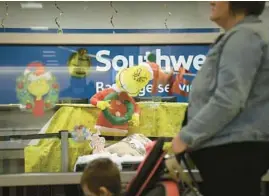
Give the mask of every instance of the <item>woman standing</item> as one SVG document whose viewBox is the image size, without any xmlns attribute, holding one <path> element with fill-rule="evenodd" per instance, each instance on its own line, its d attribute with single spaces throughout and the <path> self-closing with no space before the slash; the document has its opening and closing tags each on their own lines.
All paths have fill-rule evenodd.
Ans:
<svg viewBox="0 0 269 196">
<path fill-rule="evenodd" d="M 224 2 L 218 2 L 211 2 L 211 20 L 224 29 L 225 33 L 218 38 L 209 52 L 206 61 L 192 83 L 192 87 L 189 98 L 188 119 L 188 123 L 173 140 L 173 149 L 175 153 L 180 153 L 188 149 L 191 157 L 199 170 L 203 181 L 201 188 L 201 192 L 206 196 L 260 196 L 260 184 L 262 175 L 266 172 L 269 166 L 269 51 L 268 44 L 269 28 L 259 18 L 265 7 L 265 2 L 254 1 L 250 2 L 242 2 L 238 1 Z"/>
</svg>

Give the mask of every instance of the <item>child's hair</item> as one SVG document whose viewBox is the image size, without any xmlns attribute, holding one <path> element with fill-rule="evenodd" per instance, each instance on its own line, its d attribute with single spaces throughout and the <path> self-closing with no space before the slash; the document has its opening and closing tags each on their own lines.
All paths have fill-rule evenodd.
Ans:
<svg viewBox="0 0 269 196">
<path fill-rule="evenodd" d="M 109 191 L 115 196 L 116 196 L 120 195 L 121 191 L 121 183 L 120 172 L 116 164 L 111 161 L 110 159 L 106 158 L 102 158 L 91 161 L 85 169 L 82 176 L 81 181 L 81 186 L 83 186 L 87 185 L 88 190 L 98 195 L 100 194 L 100 187 L 105 187 Z"/>
</svg>

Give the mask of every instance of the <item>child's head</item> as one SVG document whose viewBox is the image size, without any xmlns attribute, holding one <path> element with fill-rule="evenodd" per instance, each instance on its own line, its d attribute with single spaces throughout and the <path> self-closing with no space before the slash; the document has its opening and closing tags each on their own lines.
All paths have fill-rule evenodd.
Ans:
<svg viewBox="0 0 269 196">
<path fill-rule="evenodd" d="M 121 185 L 120 172 L 118 168 L 115 163 L 113 163 L 110 159 L 106 158 L 101 158 L 93 161 L 88 164 L 83 173 L 81 180 L 81 186 L 85 195 L 88 196 L 117 196 L 120 194 L 121 190 Z"/>
</svg>

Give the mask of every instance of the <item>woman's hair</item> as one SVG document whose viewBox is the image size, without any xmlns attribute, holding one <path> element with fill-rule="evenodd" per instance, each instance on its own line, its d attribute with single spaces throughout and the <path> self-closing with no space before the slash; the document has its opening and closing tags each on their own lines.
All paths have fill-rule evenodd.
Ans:
<svg viewBox="0 0 269 196">
<path fill-rule="evenodd" d="M 109 159 L 107 158 L 102 158 L 91 161 L 85 169 L 81 178 L 81 186 L 87 186 L 88 190 L 98 195 L 100 194 L 100 187 L 104 187 L 114 195 L 116 196 L 120 195 L 121 191 L 121 185 L 120 172 L 116 164 Z"/>
<path fill-rule="evenodd" d="M 231 11 L 234 13 L 240 12 L 244 12 L 246 16 L 251 15 L 260 16 L 263 12 L 265 8 L 265 1 L 230 1 L 229 3 Z"/>
</svg>

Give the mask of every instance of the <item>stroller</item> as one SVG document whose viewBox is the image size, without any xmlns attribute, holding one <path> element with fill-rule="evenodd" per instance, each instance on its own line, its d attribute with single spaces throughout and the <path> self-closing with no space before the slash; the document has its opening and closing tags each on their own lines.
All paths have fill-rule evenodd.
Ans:
<svg viewBox="0 0 269 196">
<path fill-rule="evenodd" d="M 138 167 L 136 175 L 127 188 L 125 195 L 128 196 L 202 196 L 198 189 L 198 185 L 194 177 L 191 172 L 188 162 L 186 160 L 185 156 L 181 154 L 174 157 L 166 157 L 166 153 L 163 149 L 164 142 L 165 142 L 164 138 L 159 138 L 153 145 L 149 151 L 144 161 Z M 188 170 L 188 174 L 184 173 L 182 166 L 178 163 L 183 162 Z"/>
</svg>

